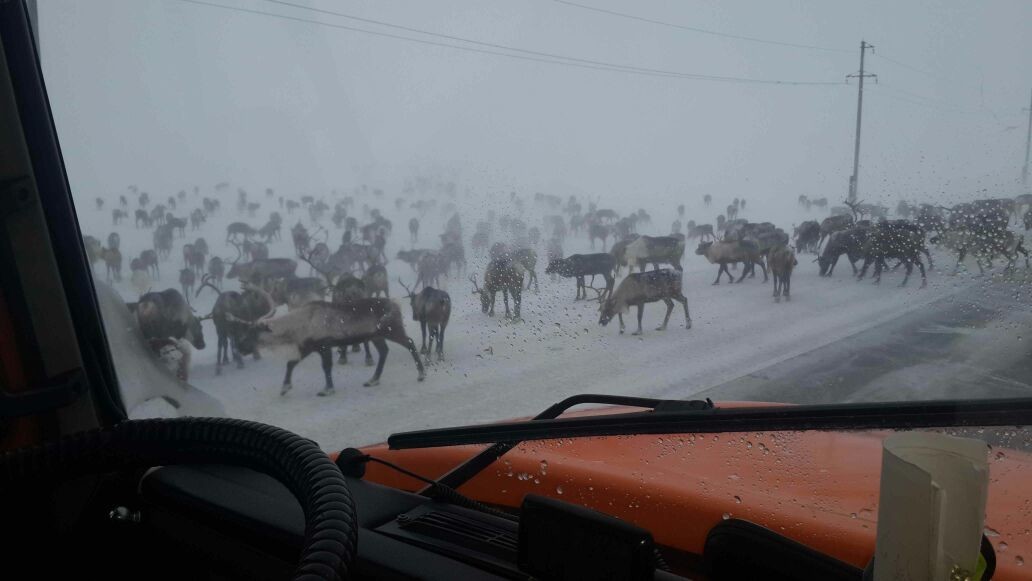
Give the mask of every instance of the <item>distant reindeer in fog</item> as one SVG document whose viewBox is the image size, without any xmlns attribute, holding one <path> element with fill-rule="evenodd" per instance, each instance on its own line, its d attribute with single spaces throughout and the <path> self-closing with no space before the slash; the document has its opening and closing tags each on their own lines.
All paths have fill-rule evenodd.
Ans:
<svg viewBox="0 0 1032 581">
<path fill-rule="evenodd" d="M 414 245 L 417 242 L 420 225 L 419 219 L 414 217 L 409 220 L 408 226 L 410 234 L 411 241 Z"/>
<path fill-rule="evenodd" d="M 211 258 L 208 263 L 207 273 L 212 277 L 212 280 L 217 288 L 221 289 L 223 280 L 225 273 L 225 267 L 222 258 L 216 256 Z"/>
<path fill-rule="evenodd" d="M 120 282 L 121 280 L 122 256 L 117 247 L 102 248 L 101 257 L 105 263 L 106 267 L 106 275 L 108 281 L 114 280 Z"/>
<path fill-rule="evenodd" d="M 607 240 L 611 232 L 610 226 L 595 223 L 589 224 L 589 238 L 592 250 L 595 248 L 595 240 L 599 238 L 602 242 L 602 250 L 606 250 Z"/>
<path fill-rule="evenodd" d="M 190 268 L 185 268 L 180 270 L 179 279 L 183 294 L 186 298 L 187 304 L 190 304 L 190 298 L 193 293 L 196 280 L 196 276 L 194 270 Z"/>
</svg>

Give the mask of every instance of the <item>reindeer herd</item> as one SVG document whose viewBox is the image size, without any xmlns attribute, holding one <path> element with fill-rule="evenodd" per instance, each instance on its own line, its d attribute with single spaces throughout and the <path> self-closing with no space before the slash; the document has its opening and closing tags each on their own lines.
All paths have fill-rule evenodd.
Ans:
<svg viewBox="0 0 1032 581">
<path fill-rule="evenodd" d="M 887 207 L 846 201 L 821 221 L 807 220 L 794 227 L 793 236 L 770 222 L 753 222 L 741 217 L 747 200 L 735 197 L 713 224 L 688 220 L 682 203 L 667 235 L 655 235 L 651 216 L 643 208 L 625 215 L 582 198 L 537 194 L 529 201 L 512 192 L 504 212 L 486 211 L 467 237 L 454 200 L 455 188 L 440 188 L 437 196 L 415 195 L 410 186 L 393 200 L 394 217 L 406 219 L 408 235 L 391 266 L 386 247 L 394 237 L 393 222 L 376 206 L 384 203 L 385 191 L 364 186 L 323 196 L 283 197 L 266 188 L 264 199 L 253 199 L 241 188 L 229 210 L 223 210 L 221 200 L 234 200 L 224 182 L 209 196 L 183 191 L 156 204 L 136 187 L 112 200 L 112 225 L 123 232 L 150 230 L 151 245 L 130 255 L 130 284 L 138 299 L 127 304 L 135 312 L 142 334 L 157 353 L 166 351 L 170 340 L 204 349 L 202 322 L 210 319 L 216 335 L 215 374 L 231 362 L 243 369 L 246 355 L 258 359 L 263 351 L 284 354 L 287 360 L 281 395 L 290 392 L 295 365 L 313 353 L 320 357 L 326 383 L 318 395 L 333 394 L 334 350 L 339 363 L 347 363 L 347 352 L 364 350 L 366 364 L 376 368 L 366 386 L 378 383 L 392 342 L 405 348 L 414 360 L 421 381 L 427 364 L 445 359 L 445 337 L 455 303 L 445 287 L 466 280 L 484 315 L 495 316 L 499 294 L 506 319 L 518 321 L 523 317 L 525 292 L 538 292 L 538 250 L 545 252 L 544 272 L 551 280 L 574 279 L 575 301 L 597 301 L 599 322 L 604 327 L 615 317 L 623 334 L 625 315 L 635 306 L 638 325 L 632 335 L 641 335 L 644 305 L 661 301 L 667 308 L 659 331 L 665 330 L 677 302 L 684 309 L 685 329 L 693 326 L 683 286 L 686 244 L 694 240 L 696 256 L 717 267 L 715 285 L 755 279 L 758 266 L 766 284 L 771 277 L 773 302 L 790 301 L 797 254 L 814 254 L 821 277 L 830 277 L 844 255 L 858 280 L 870 274 L 877 283 L 885 271 L 905 267 L 904 286 L 916 265 L 925 285 L 932 260 L 930 244 L 958 254 L 957 268 L 968 254 L 974 256 L 980 270 L 1002 255 L 1010 268 L 1024 251 L 1023 236 L 1010 230 L 1012 220 L 1032 229 L 1032 198 L 978 200 L 950 208 L 901 202 L 890 220 Z M 106 281 L 122 281 L 122 241 L 116 230 L 105 241 L 85 235 L 84 243 L 90 263 L 104 262 Z M 401 306 L 391 299 L 388 268 L 393 270 L 414 321 L 420 325 L 421 347 L 406 334 Z M 217 244 L 231 251 L 222 257 L 203 237 L 186 236 L 189 231 L 211 234 L 209 222 L 223 212 L 236 209 Z M 162 276 L 160 266 L 179 261 L 171 256 L 178 242 L 183 257 L 176 288 L 154 291 Z M 431 247 L 415 247 L 428 237 L 420 223 L 434 212 L 448 217 Z M 799 196 L 798 203 L 805 210 L 825 211 L 829 201 Z M 205 292 L 215 297 L 208 314 L 197 313 L 191 305 Z M 289 228 L 291 250 L 272 256 L 269 247 L 280 247 L 284 228 Z M 593 252 L 565 254 L 563 248 L 573 242 Z M 130 199 L 136 198 L 135 222 L 128 223 Z M 272 206 L 264 222 L 254 222 L 264 206 Z M 481 268 L 470 268 L 466 244 Z M 239 282 L 239 289 L 225 289 L 226 279 Z M 706 194 L 702 206 L 709 209 L 714 199 Z M 404 272 L 413 282 L 410 288 L 399 275 Z M 98 212 L 106 201 L 97 197 Z"/>
</svg>

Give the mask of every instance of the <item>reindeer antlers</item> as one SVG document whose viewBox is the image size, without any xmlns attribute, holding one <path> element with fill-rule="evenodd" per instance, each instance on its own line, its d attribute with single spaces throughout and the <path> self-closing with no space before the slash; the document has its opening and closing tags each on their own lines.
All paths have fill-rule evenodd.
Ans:
<svg viewBox="0 0 1032 581">
<path fill-rule="evenodd" d="M 479 294 L 483 292 L 480 288 L 477 283 L 476 277 L 476 273 L 469 276 L 469 281 L 473 284 L 474 288 L 473 294 Z"/>
<path fill-rule="evenodd" d="M 195 293 L 195 299 L 206 285 L 207 286 L 213 289 L 217 294 L 221 294 L 220 290 L 212 284 L 213 276 L 211 273 L 203 275 L 202 280 L 200 285 Z"/>
<path fill-rule="evenodd" d="M 597 294 L 596 299 L 600 304 L 603 302 L 603 297 L 608 293 L 608 288 L 601 289 L 591 286 L 585 286 L 586 289 L 594 290 Z"/>
<path fill-rule="evenodd" d="M 273 317 L 276 311 L 277 305 L 272 296 L 263 288 L 259 285 L 257 285 L 247 282 L 241 281 L 241 288 L 245 290 L 253 290 L 263 296 L 270 306 L 270 310 L 265 314 L 259 317 L 256 322 L 268 319 Z"/>
<path fill-rule="evenodd" d="M 403 282 L 399 275 L 398 280 L 399 284 L 404 288 L 408 296 L 409 297 L 413 297 L 414 295 L 413 291 L 403 283 Z"/>
</svg>

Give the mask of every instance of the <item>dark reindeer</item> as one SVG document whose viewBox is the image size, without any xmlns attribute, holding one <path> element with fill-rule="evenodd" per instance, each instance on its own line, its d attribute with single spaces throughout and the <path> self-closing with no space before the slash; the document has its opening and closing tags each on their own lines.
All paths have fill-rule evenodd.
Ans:
<svg viewBox="0 0 1032 581">
<path fill-rule="evenodd" d="M 443 361 L 444 357 L 443 347 L 445 331 L 450 319 L 451 309 L 450 295 L 445 291 L 426 286 L 417 294 L 412 292 L 399 278 L 398 281 L 405 290 L 411 306 L 414 320 L 420 322 L 422 341 L 420 353 L 425 355 L 428 362 L 433 348 L 434 340 L 437 339 L 437 361 Z M 429 345 L 427 341 L 427 333 L 429 329 Z"/>
<path fill-rule="evenodd" d="M 238 369 L 244 368 L 244 361 L 236 346 L 241 334 L 246 332 L 248 324 L 259 320 L 262 315 L 275 309 L 270 297 L 253 287 L 246 285 L 242 292 L 232 291 L 222 291 L 213 284 L 215 277 L 209 274 L 204 276 L 195 296 L 199 296 L 200 292 L 207 286 L 216 292 L 218 296 L 209 315 L 213 322 L 217 334 L 216 375 L 221 375 L 223 365 L 228 365 L 230 351 Z M 256 360 L 261 358 L 256 349 L 252 354 Z"/>
<path fill-rule="evenodd" d="M 493 318 L 497 292 L 501 291 L 506 312 L 505 317 L 510 319 L 510 314 L 508 298 L 511 293 L 513 297 L 513 318 L 518 321 L 521 317 L 522 290 L 524 279 L 523 267 L 508 258 L 496 258 L 489 263 L 485 272 L 483 290 L 478 285 L 475 274 L 470 276 L 469 280 L 473 285 L 473 294 L 480 294 L 482 311 Z"/>
<path fill-rule="evenodd" d="M 615 281 L 614 273 L 616 266 L 616 259 L 610 253 L 595 253 L 593 254 L 575 254 L 565 258 L 552 259 L 545 270 L 545 274 L 557 274 L 565 278 L 575 277 L 576 281 L 576 293 L 575 300 L 587 299 L 585 277 L 591 275 L 593 285 L 595 276 L 603 276 L 606 283 L 605 290 L 599 295 L 602 299 L 606 298 L 613 292 Z"/>
</svg>

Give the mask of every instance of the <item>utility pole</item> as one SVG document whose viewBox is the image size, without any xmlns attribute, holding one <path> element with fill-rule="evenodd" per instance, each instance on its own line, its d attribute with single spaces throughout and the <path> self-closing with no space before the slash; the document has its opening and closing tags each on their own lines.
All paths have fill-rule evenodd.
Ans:
<svg viewBox="0 0 1032 581">
<path fill-rule="evenodd" d="M 849 78 L 859 78 L 858 89 L 857 114 L 856 124 L 854 157 L 853 172 L 849 181 L 849 193 L 848 197 L 850 202 L 855 202 L 858 194 L 858 175 L 860 147 L 863 92 L 863 86 L 865 77 L 872 77 L 876 78 L 877 75 L 871 74 L 865 74 L 864 65 L 864 60 L 866 49 L 873 49 L 875 47 L 862 40 L 860 47 L 860 64 L 859 73 L 850 75 L 847 75 L 847 83 Z"/>
<path fill-rule="evenodd" d="M 1026 150 L 1025 159 L 1022 172 L 1022 184 L 1028 186 L 1030 154 L 1030 147 L 1032 147 L 1032 97 L 1030 97 L 1030 105 L 1028 109 L 1029 117 L 1028 127 L 1026 141 Z"/>
</svg>

